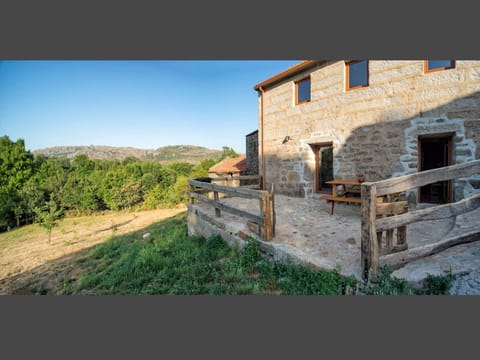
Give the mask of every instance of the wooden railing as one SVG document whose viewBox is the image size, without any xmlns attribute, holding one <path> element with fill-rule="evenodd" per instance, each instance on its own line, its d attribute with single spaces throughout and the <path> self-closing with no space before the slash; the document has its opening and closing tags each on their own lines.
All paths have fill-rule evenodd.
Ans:
<svg viewBox="0 0 480 360">
<path fill-rule="evenodd" d="M 208 204 L 215 208 L 215 213 L 216 217 L 221 217 L 221 212 L 224 211 L 241 217 L 247 219 L 252 226 L 262 239 L 267 241 L 271 240 L 275 233 L 275 216 L 274 188 L 272 184 L 271 192 L 240 187 L 234 187 L 214 184 L 193 179 L 189 179 L 189 203 L 192 204 L 197 200 Z M 259 201 L 259 215 L 248 211 L 237 208 L 220 201 L 219 193 L 250 199 L 255 199 Z M 203 194 L 213 192 L 213 200 Z"/>
<path fill-rule="evenodd" d="M 406 235 L 406 225 L 420 221 L 444 219 L 458 215 L 477 209 L 480 205 L 480 193 L 454 203 L 440 205 L 408 212 L 408 206 L 404 191 L 440 181 L 473 176 L 480 173 L 480 159 L 466 163 L 434 169 L 381 181 L 361 183 L 361 196 L 362 200 L 361 209 L 361 260 L 363 276 L 368 278 L 368 274 L 377 275 L 379 265 L 387 265 L 394 268 L 415 259 L 433 254 L 455 245 L 480 240 L 480 233 L 475 231 L 442 240 L 433 244 L 426 245 L 409 250 Z M 383 232 L 386 232 L 385 254 L 380 256 Z M 397 244 L 393 245 L 393 232 L 395 228 L 397 233 Z"/>
<path fill-rule="evenodd" d="M 215 177 L 210 177 L 211 182 L 224 182 L 224 185 L 229 186 L 235 186 L 234 182 L 238 180 L 239 186 L 244 188 L 257 189 L 261 189 L 262 177 L 258 175 L 239 175 L 241 176 L 235 175 L 237 176 Z M 257 180 L 254 183 L 253 180 Z"/>
</svg>

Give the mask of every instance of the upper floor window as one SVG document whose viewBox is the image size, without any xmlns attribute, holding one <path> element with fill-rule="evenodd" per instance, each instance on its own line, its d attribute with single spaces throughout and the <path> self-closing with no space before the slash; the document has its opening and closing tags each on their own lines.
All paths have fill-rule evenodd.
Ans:
<svg viewBox="0 0 480 360">
<path fill-rule="evenodd" d="M 368 60 L 357 60 L 355 61 L 350 61 L 346 63 L 346 91 L 350 90 L 368 86 Z"/>
<path fill-rule="evenodd" d="M 453 68 L 455 67 L 455 64 L 453 60 L 425 60 L 424 63 L 424 73 L 428 73 L 433 72 L 440 71 Z"/>
<path fill-rule="evenodd" d="M 308 77 L 303 79 L 296 82 L 295 83 L 295 89 L 296 105 L 300 104 L 305 103 L 310 101 L 311 97 L 311 84 L 310 77 Z"/>
</svg>

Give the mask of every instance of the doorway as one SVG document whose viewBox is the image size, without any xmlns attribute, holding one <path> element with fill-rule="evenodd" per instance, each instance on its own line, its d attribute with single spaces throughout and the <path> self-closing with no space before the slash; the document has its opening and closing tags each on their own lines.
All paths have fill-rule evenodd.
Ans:
<svg viewBox="0 0 480 360">
<path fill-rule="evenodd" d="M 327 181 L 333 180 L 333 145 L 330 141 L 330 143 L 326 143 L 314 145 L 315 159 L 316 188 L 316 193 L 326 193 L 330 194 L 332 190 L 332 184 L 326 184 Z"/>
<path fill-rule="evenodd" d="M 452 135 L 419 136 L 418 140 L 419 154 L 419 171 L 423 171 L 451 165 L 452 163 Z M 424 203 L 434 203 L 439 204 L 451 202 L 452 183 L 450 179 L 447 181 L 442 181 L 426 185 L 419 188 L 418 201 Z"/>
</svg>

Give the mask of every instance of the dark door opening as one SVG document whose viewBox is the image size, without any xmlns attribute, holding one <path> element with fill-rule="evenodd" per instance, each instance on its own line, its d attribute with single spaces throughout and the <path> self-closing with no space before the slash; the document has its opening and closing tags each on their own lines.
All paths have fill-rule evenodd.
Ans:
<svg viewBox="0 0 480 360">
<path fill-rule="evenodd" d="M 452 135 L 446 136 L 424 137 L 419 137 L 419 171 L 423 171 L 451 165 L 452 161 Z M 451 181 L 442 181 L 423 186 L 419 188 L 419 201 L 425 203 L 435 203 L 439 204 L 451 202 Z"/>
<path fill-rule="evenodd" d="M 314 146 L 316 165 L 316 192 L 323 193 L 331 193 L 332 185 L 330 184 L 326 184 L 327 181 L 333 180 L 333 148 L 332 143 L 328 143 L 324 144 L 319 144 Z"/>
</svg>

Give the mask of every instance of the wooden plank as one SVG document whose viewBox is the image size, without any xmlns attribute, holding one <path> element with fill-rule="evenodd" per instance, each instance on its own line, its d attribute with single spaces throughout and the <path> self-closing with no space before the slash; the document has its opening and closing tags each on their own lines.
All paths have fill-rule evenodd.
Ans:
<svg viewBox="0 0 480 360">
<path fill-rule="evenodd" d="M 353 198 L 334 196 L 324 196 L 320 197 L 321 200 L 345 202 L 354 203 L 360 203 L 362 202 L 361 198 Z"/>
<path fill-rule="evenodd" d="M 191 196 L 201 201 L 209 204 L 213 207 L 218 206 L 220 210 L 245 218 L 249 219 L 257 223 L 261 226 L 263 225 L 263 218 L 255 214 L 242 210 L 236 208 L 226 204 L 219 202 L 217 203 L 213 200 L 206 197 L 193 192 L 189 194 Z"/>
<path fill-rule="evenodd" d="M 423 186 L 435 182 L 449 180 L 455 178 L 468 177 L 480 173 L 480 160 L 475 160 L 467 163 L 438 168 L 429 170 L 413 174 L 392 178 L 374 183 L 377 185 L 377 195 L 379 196 L 397 192 L 401 192 L 409 189 Z"/>
<path fill-rule="evenodd" d="M 400 201 L 396 202 L 386 203 L 377 204 L 377 208 L 376 209 L 377 215 L 390 215 L 404 213 L 406 208 L 408 211 L 408 202 L 406 201 Z"/>
<path fill-rule="evenodd" d="M 359 189 L 348 189 L 347 188 L 346 193 L 351 193 L 360 194 L 361 192 L 361 190 Z"/>
<path fill-rule="evenodd" d="M 383 235 L 383 231 L 378 231 L 378 229 L 376 233 L 379 251 L 380 252 L 382 248 Z M 383 203 L 387 201 L 387 197 L 385 196 L 381 197 L 377 197 L 376 200 L 377 207 L 375 208 L 378 209 L 378 205 Z M 376 219 L 384 217 L 380 213 L 379 215 L 376 209 L 376 218 Z"/>
<path fill-rule="evenodd" d="M 261 199 L 262 195 L 262 191 L 248 189 L 237 187 L 231 187 L 227 186 L 208 183 L 197 181 L 198 180 L 189 179 L 189 184 L 202 188 L 204 188 L 212 191 L 216 191 L 240 197 L 251 199 Z"/>
<path fill-rule="evenodd" d="M 263 198 L 259 199 L 259 204 L 260 216 L 262 219 L 262 224 L 260 228 L 260 237 L 263 239 L 265 239 L 266 234 L 265 233 L 264 221 L 265 217 L 265 206 L 263 197 L 263 193 L 262 192 L 262 197 Z"/>
<path fill-rule="evenodd" d="M 251 185 L 243 185 L 239 186 L 242 188 L 253 189 L 258 189 L 258 190 L 260 189 L 260 185 L 258 184 L 255 184 Z"/>
<path fill-rule="evenodd" d="M 455 203 L 439 205 L 434 207 L 413 211 L 408 213 L 387 218 L 384 218 L 376 220 L 376 228 L 381 231 L 398 227 L 419 221 L 434 220 L 438 220 L 462 214 L 474 210 L 480 206 L 480 193 L 459 201 Z"/>
<path fill-rule="evenodd" d="M 211 181 L 216 181 L 235 180 L 260 180 L 260 176 L 258 175 L 244 175 L 246 176 L 241 176 L 223 177 L 217 177 L 211 178 Z"/>
<path fill-rule="evenodd" d="M 414 260 L 435 254 L 456 245 L 468 243 L 480 240 L 480 232 L 476 231 L 472 231 L 458 236 L 448 238 L 435 243 L 409 249 L 404 251 L 386 255 L 380 256 L 380 265 L 386 265 L 393 269 L 397 269 L 407 263 Z"/>
<path fill-rule="evenodd" d="M 386 231 L 386 244 L 385 246 L 387 251 L 391 251 L 391 250 L 393 247 L 393 229 L 391 229 Z"/>
<path fill-rule="evenodd" d="M 264 202 L 265 216 L 264 220 L 265 236 L 265 240 L 269 242 L 272 238 L 272 218 L 271 213 L 270 198 L 269 193 L 265 194 L 263 198 Z"/>
<path fill-rule="evenodd" d="M 189 190 L 189 194 L 193 192 L 194 192 L 194 188 L 190 183 L 188 186 Z M 194 197 L 190 196 L 189 197 L 189 204 L 193 204 L 194 202 Z"/>
<path fill-rule="evenodd" d="M 378 270 L 378 243 L 376 237 L 375 221 L 376 213 L 376 189 L 375 184 L 369 183 L 363 183 L 361 187 L 361 197 L 362 201 L 361 206 L 361 260 L 362 274 L 364 278 L 367 278 L 370 271 L 375 275 Z"/>
<path fill-rule="evenodd" d="M 397 229 L 397 246 L 403 247 L 404 245 L 406 249 L 408 247 L 406 235 L 407 234 L 406 230 L 406 226 L 402 226 L 398 228 Z"/>
<path fill-rule="evenodd" d="M 338 179 L 334 180 L 328 181 L 325 183 L 329 184 L 336 185 L 344 185 L 359 186 L 362 184 L 357 180 L 341 180 Z"/>
<path fill-rule="evenodd" d="M 214 191 L 215 210 L 216 217 L 220 217 L 221 215 L 221 211 L 218 205 L 220 203 L 219 200 L 219 196 L 217 191 Z"/>
<path fill-rule="evenodd" d="M 275 192 L 274 183 L 272 183 L 270 198 L 271 198 L 272 216 L 272 236 L 275 236 L 276 218 L 275 205 Z"/>
</svg>

